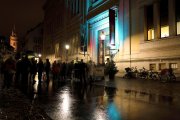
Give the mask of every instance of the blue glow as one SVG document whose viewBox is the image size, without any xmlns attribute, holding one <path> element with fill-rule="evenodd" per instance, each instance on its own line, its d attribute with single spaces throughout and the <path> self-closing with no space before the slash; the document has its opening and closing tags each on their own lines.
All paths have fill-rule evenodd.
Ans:
<svg viewBox="0 0 180 120">
<path fill-rule="evenodd" d="M 105 35 L 109 35 L 109 10 L 107 10 L 95 16 L 88 20 L 89 27 L 90 33 L 92 33 L 90 37 L 91 39 L 91 43 L 93 43 L 89 46 L 92 48 L 92 56 L 96 62 L 97 56 L 98 58 L 97 54 L 99 39 L 100 34 L 99 33 L 98 35 L 99 31 L 104 31 L 108 34 Z M 110 49 L 112 49 L 111 53 L 113 54 L 117 53 L 117 50 L 120 49 L 121 46 L 123 46 L 123 39 L 124 41 L 123 33 L 124 35 L 123 30 L 123 18 L 122 21 L 119 21 L 120 18 L 118 17 L 119 13 L 118 15 L 118 10 L 116 10 L 115 27 L 115 45 L 110 45 L 113 43 L 109 43 Z M 105 38 L 107 38 L 106 40 L 110 41 L 108 37 Z M 106 41 L 105 43 L 107 43 Z"/>
<path fill-rule="evenodd" d="M 109 119 L 110 120 L 122 120 L 122 117 L 115 104 L 113 103 L 115 102 L 110 102 L 112 103 L 109 103 L 107 108 L 107 112 Z"/>
</svg>

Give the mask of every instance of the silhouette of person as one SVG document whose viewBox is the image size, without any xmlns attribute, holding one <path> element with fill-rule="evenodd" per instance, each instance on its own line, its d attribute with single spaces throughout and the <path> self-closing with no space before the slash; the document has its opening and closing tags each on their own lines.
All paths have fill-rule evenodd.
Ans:
<svg viewBox="0 0 180 120">
<path fill-rule="evenodd" d="M 49 84 L 49 77 L 50 67 L 51 65 L 48 58 L 47 60 L 46 58 L 45 69 L 46 74 L 47 84 Z"/>
<path fill-rule="evenodd" d="M 25 91 L 23 92 L 27 92 L 25 90 L 27 89 L 28 85 L 28 77 L 30 70 L 30 66 L 31 64 L 29 60 L 27 55 L 24 55 L 26 56 L 22 58 L 21 65 L 21 69 L 20 67 L 22 76 L 21 79 L 21 83 L 22 89 Z"/>
<path fill-rule="evenodd" d="M 31 66 L 30 70 L 31 76 L 30 75 L 31 81 L 32 79 L 34 84 L 35 80 L 35 76 L 37 72 L 37 64 L 35 59 L 33 57 L 31 60 Z"/>
<path fill-rule="evenodd" d="M 40 85 L 41 84 L 43 69 L 44 71 L 44 66 L 43 62 L 41 58 L 39 58 L 39 61 L 37 65 L 38 76 L 39 84 Z"/>
<path fill-rule="evenodd" d="M 81 62 L 79 64 L 80 74 L 81 72 L 80 78 L 80 82 L 83 83 L 83 81 L 86 85 L 86 77 L 85 76 L 87 67 L 85 63 L 84 64 L 83 59 L 81 59 Z"/>
<path fill-rule="evenodd" d="M 11 55 L 4 63 L 3 67 L 4 69 L 4 81 L 3 90 L 5 88 L 9 88 L 10 87 L 13 80 L 13 76 L 15 72 L 15 63 L 16 65 L 15 60 L 14 61 Z"/>
</svg>

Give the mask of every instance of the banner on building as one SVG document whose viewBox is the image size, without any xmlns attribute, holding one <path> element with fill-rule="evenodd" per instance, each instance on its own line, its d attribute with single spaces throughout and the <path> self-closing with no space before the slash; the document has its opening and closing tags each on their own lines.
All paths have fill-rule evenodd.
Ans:
<svg viewBox="0 0 180 120">
<path fill-rule="evenodd" d="M 115 45 L 115 10 L 109 9 L 109 24 L 110 38 L 110 43 L 111 45 Z"/>
<path fill-rule="evenodd" d="M 81 24 L 80 30 L 81 38 L 81 51 L 84 52 L 84 56 L 85 56 L 85 52 L 87 52 L 87 46 L 86 33 L 86 24 Z"/>
</svg>

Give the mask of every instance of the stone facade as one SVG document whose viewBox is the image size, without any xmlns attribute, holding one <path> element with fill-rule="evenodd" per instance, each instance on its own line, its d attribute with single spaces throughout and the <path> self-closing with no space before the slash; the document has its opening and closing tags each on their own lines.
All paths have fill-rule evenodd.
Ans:
<svg viewBox="0 0 180 120">
<path fill-rule="evenodd" d="M 54 0 L 53 2 L 49 2 L 45 5 L 44 42 L 44 50 L 49 53 L 44 53 L 46 57 L 50 56 L 54 59 L 64 60 L 65 52 L 64 48 L 64 44 L 66 43 L 70 44 L 69 56 L 71 56 L 71 60 L 75 59 L 78 55 L 79 58 L 81 52 L 80 47 L 81 47 L 80 40 L 81 32 L 80 27 L 82 24 L 86 26 L 85 29 L 87 43 L 87 51 L 82 58 L 87 61 L 91 59 L 97 64 L 102 62 L 102 58 L 105 63 L 107 58 L 113 59 L 118 67 L 119 71 L 118 75 L 122 76 L 125 72 L 124 68 L 129 67 L 136 67 L 141 70 L 144 66 L 147 70 L 152 69 L 156 71 L 160 71 L 162 69 L 171 67 L 174 68 L 176 74 L 179 75 L 180 71 L 178 67 L 180 63 L 180 54 L 178 45 L 180 44 L 179 38 L 180 30 L 180 16 L 178 12 L 178 0 L 106 0 L 88 0 L 84 1 L 75 0 L 78 1 L 80 10 L 78 14 L 72 14 L 77 12 L 70 11 L 75 9 L 76 4 L 72 4 L 73 2 L 71 0 L 63 1 Z M 105 40 L 101 41 L 100 37 L 102 33 L 105 33 Z M 61 24 L 58 24 L 58 17 L 62 17 L 62 21 Z M 113 44 L 111 44 L 111 39 L 114 33 L 114 37 Z M 112 13 L 112 10 L 115 18 L 110 17 Z M 114 31 L 111 30 L 112 27 L 116 27 Z M 114 23 L 110 22 L 114 19 Z"/>
<path fill-rule="evenodd" d="M 115 46 L 110 46 L 110 54 L 114 55 L 113 59 L 116 63 L 118 67 L 120 76 L 124 75 L 124 68 L 129 67 L 136 67 L 141 70 L 144 66 L 147 70 L 152 69 L 156 71 L 160 71 L 161 69 L 166 68 L 173 67 L 176 74 L 180 73 L 178 66 L 179 66 L 180 54 L 178 46 L 179 44 L 178 28 L 176 19 L 175 4 L 176 0 L 158 1 L 160 0 L 149 0 L 145 1 L 139 0 L 120 0 L 114 1 L 98 0 L 102 2 L 99 2 L 96 6 L 91 5 L 88 10 L 89 10 L 87 15 L 89 27 L 89 49 L 90 57 L 98 64 L 98 44 L 100 43 L 99 36 L 99 31 L 103 30 L 110 27 L 108 11 L 108 9 L 112 9 L 116 11 L 115 34 L 116 35 L 115 39 Z M 151 14 L 153 14 L 152 21 L 148 22 L 147 17 L 149 13 L 147 11 L 147 7 L 152 5 L 152 9 Z M 150 35 L 148 34 L 149 30 L 150 22 L 154 23 L 153 24 L 153 38 L 148 39 Z M 163 13 L 162 10 L 164 10 L 168 13 Z M 167 24 L 164 24 L 167 19 Z M 163 29 L 167 26 L 168 29 Z M 103 57 L 106 58 L 106 56 Z"/>
<path fill-rule="evenodd" d="M 43 57 L 48 58 L 49 58 L 52 63 L 55 60 L 65 62 L 67 54 L 68 54 L 69 59 L 67 60 L 70 61 L 76 59 L 78 56 L 80 60 L 82 56 L 80 48 L 81 48 L 80 39 L 80 27 L 83 22 L 84 18 L 84 14 L 85 8 L 83 7 L 85 2 L 84 0 L 56 0 L 50 1 L 52 0 L 47 0 L 46 4 L 44 6 L 44 10 L 45 14 L 44 19 L 44 34 L 43 36 L 44 40 L 43 45 Z M 68 43 L 70 47 L 68 51 L 65 48 L 66 43 L 67 45 Z"/>
<path fill-rule="evenodd" d="M 33 51 L 38 54 L 42 54 L 42 50 L 43 36 L 43 31 L 42 27 L 43 27 L 42 25 L 44 24 L 41 23 L 39 24 L 33 28 L 29 30 L 25 36 L 25 42 L 24 51 Z"/>
</svg>

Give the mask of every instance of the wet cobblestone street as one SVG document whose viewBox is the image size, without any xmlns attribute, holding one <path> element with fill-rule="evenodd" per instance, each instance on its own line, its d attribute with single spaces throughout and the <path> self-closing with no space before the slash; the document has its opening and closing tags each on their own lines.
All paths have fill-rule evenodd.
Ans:
<svg viewBox="0 0 180 120">
<path fill-rule="evenodd" d="M 162 83 L 158 81 L 146 80 L 124 79 L 116 77 L 116 79 L 110 82 L 106 77 L 105 81 L 97 81 L 90 85 L 82 85 L 76 81 L 53 81 L 51 80 L 48 86 L 44 80 L 38 88 L 38 82 L 30 86 L 27 93 L 29 100 L 26 96 L 24 99 L 22 94 L 19 90 L 12 88 L 9 90 L 1 90 L 1 94 L 0 96 L 1 100 L 0 109 L 0 119 L 7 119 L 11 120 L 22 117 L 24 118 L 39 119 L 39 120 L 43 119 L 64 120 L 179 120 L 180 118 L 179 114 L 180 110 L 180 82 L 166 83 Z M 12 94 L 14 90 L 16 94 Z M 10 95 L 12 97 L 7 97 Z"/>
<path fill-rule="evenodd" d="M 51 120 L 51 118 L 42 110 L 40 106 L 36 104 L 26 96 L 18 89 L 13 87 L 11 87 L 8 89 L 2 89 L 2 78 L 1 76 L 0 83 L 0 120 Z"/>
</svg>

